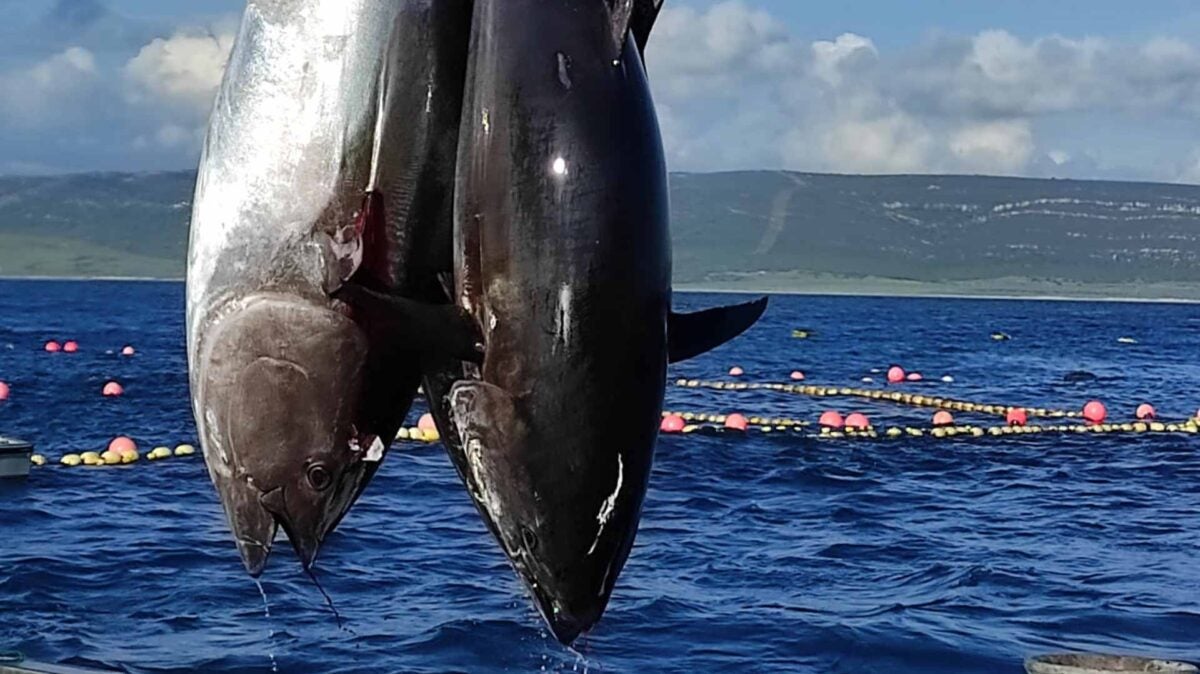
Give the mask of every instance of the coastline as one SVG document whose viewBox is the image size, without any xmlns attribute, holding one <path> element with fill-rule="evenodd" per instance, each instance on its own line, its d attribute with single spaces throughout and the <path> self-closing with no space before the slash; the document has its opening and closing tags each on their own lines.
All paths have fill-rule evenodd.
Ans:
<svg viewBox="0 0 1200 674">
<path fill-rule="evenodd" d="M 1067 295 L 977 293 L 925 292 L 891 292 L 879 290 L 821 290 L 733 288 L 709 287 L 681 283 L 673 288 L 674 292 L 699 294 L 768 295 L 881 298 L 973 300 L 1121 303 L 1166 304 L 1200 304 L 1200 298 L 1170 297 L 1161 298 L 1120 296 L 1088 295 L 1073 296 Z"/>
<path fill-rule="evenodd" d="M 929 299 L 1009 301 L 1080 302 L 1153 304 L 1200 304 L 1200 287 L 1195 289 L 1195 296 L 1173 296 L 1151 297 L 1086 292 L 1087 285 L 1078 286 L 1085 291 L 1077 294 L 1047 293 L 1036 290 L 1008 292 L 986 288 L 987 284 L 978 291 L 935 287 L 944 284 L 922 283 L 906 288 L 892 288 L 887 286 L 906 284 L 901 280 L 886 279 L 883 283 L 866 282 L 855 288 L 854 283 L 838 284 L 849 287 L 836 287 L 826 283 L 816 283 L 814 288 L 777 287 L 767 284 L 760 286 L 745 284 L 728 285 L 680 282 L 674 285 L 673 292 L 689 294 L 778 295 L 801 296 Z M 0 275 L 0 281 L 40 282 L 94 282 L 185 283 L 183 277 L 36 275 Z"/>
</svg>

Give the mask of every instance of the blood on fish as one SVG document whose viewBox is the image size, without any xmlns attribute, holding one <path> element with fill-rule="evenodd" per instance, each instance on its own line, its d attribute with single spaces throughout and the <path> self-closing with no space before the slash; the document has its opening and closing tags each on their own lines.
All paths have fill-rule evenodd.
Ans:
<svg viewBox="0 0 1200 674">
<path fill-rule="evenodd" d="M 363 243 L 362 269 L 375 280 L 382 282 L 387 281 L 387 250 L 386 225 L 383 194 L 377 190 L 370 190 L 365 194 L 355 222 L 355 230 Z"/>
</svg>

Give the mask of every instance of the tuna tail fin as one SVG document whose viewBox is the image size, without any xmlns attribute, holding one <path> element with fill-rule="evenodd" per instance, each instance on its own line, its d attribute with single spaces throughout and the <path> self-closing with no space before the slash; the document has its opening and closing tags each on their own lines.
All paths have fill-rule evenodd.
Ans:
<svg viewBox="0 0 1200 674">
<path fill-rule="evenodd" d="M 669 362 L 674 363 L 692 358 L 715 348 L 733 339 L 757 322 L 767 308 L 768 298 L 764 296 L 757 300 L 741 304 L 724 306 L 686 314 L 671 312 L 668 318 L 668 350 Z"/>
<path fill-rule="evenodd" d="M 644 49 L 664 0 L 609 0 L 612 24 L 612 32 L 615 54 L 619 55 L 625 43 L 626 35 L 632 33 L 640 55 L 644 58 Z"/>
<path fill-rule="evenodd" d="M 445 356 L 478 364 L 482 363 L 483 355 L 482 339 L 473 320 L 457 306 L 448 304 L 430 304 L 402 297 L 376 292 L 354 282 L 348 282 L 333 294 L 334 298 L 345 302 L 355 309 L 356 316 L 368 331 L 382 333 L 387 343 L 401 349 L 412 350 L 427 356 Z"/>
</svg>

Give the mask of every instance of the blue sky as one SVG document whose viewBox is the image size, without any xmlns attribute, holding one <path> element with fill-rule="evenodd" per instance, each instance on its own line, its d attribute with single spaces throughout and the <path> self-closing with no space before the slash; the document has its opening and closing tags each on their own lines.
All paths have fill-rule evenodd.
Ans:
<svg viewBox="0 0 1200 674">
<path fill-rule="evenodd" d="M 1082 0 L 869 0 L 816 3 L 793 0 L 668 0 L 646 56 L 671 169 L 696 171 L 755 168 L 864 173 L 929 172 L 1200 182 L 1200 4 L 1190 0 L 1116 1 Z M 233 0 L 0 0 L 0 173 L 45 173 L 88 170 L 155 170 L 193 167 L 208 111 L 244 2 Z"/>
</svg>

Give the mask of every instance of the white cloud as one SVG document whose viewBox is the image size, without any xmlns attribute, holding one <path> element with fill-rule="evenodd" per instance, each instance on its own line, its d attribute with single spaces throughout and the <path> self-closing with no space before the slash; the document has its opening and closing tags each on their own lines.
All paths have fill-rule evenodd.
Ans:
<svg viewBox="0 0 1200 674">
<path fill-rule="evenodd" d="M 1163 37 L 1132 43 L 1092 37 L 1078 38 L 1051 35 L 1025 40 L 1002 30 L 987 30 L 968 36 L 937 33 L 910 47 L 882 51 L 868 36 L 847 33 L 825 40 L 802 41 L 769 13 L 739 0 L 714 4 L 705 11 L 667 5 L 652 36 L 646 59 L 653 90 L 662 115 L 667 157 L 672 169 L 781 168 L 822 171 L 885 172 L 957 172 L 1019 174 L 1107 171 L 1094 158 L 1114 155 L 1101 132 L 1093 133 L 1086 147 L 1066 144 L 1048 130 L 1062 127 L 1061 119 L 1105 115 L 1136 127 L 1200 113 L 1200 51 L 1194 43 Z M 1169 178 L 1175 160 L 1142 166 L 1143 178 Z M 1200 179 L 1200 161 L 1192 173 Z"/>
<path fill-rule="evenodd" d="M 26 128 L 38 128 L 52 125 L 74 117 L 78 110 L 73 102 L 82 99 L 98 79 L 95 57 L 90 51 L 79 47 L 72 47 L 30 66 L 0 73 L 0 118 L 14 126 Z"/>
<path fill-rule="evenodd" d="M 1011 173 L 1018 172 L 1025 168 L 1033 154 L 1035 148 L 1029 123 L 1024 120 L 1006 120 L 1000 121 L 970 124 L 952 132 L 949 139 L 949 149 L 958 165 L 970 171 Z"/>
<path fill-rule="evenodd" d="M 199 118 L 206 115 L 215 97 L 234 39 L 233 31 L 205 34 L 178 33 L 169 38 L 158 38 L 143 47 L 124 67 L 124 73 L 134 87 L 132 99 L 136 102 L 151 101 L 179 107 Z"/>
<path fill-rule="evenodd" d="M 879 56 L 874 44 L 870 39 L 851 33 L 846 33 L 839 36 L 833 41 L 818 41 L 813 43 L 811 47 L 813 58 L 811 66 L 814 76 L 832 86 L 839 86 L 843 84 L 844 70 L 853 70 L 856 65 L 873 61 Z"/>
<path fill-rule="evenodd" d="M 823 133 L 822 144 L 824 151 L 822 170 L 851 173 L 908 173 L 928 170 L 933 140 L 929 131 L 916 121 L 901 113 L 894 113 L 889 115 L 872 119 L 847 119 L 836 123 Z"/>
</svg>

